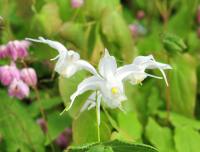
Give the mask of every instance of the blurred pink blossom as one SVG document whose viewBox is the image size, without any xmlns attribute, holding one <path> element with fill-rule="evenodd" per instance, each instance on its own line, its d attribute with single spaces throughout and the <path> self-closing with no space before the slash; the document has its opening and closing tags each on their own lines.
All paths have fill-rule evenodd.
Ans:
<svg viewBox="0 0 200 152">
<path fill-rule="evenodd" d="M 64 149 L 65 148 L 70 144 L 72 136 L 72 132 L 71 128 L 66 128 L 59 136 L 56 140 L 55 142 L 60 148 Z"/>
<path fill-rule="evenodd" d="M 44 133 L 46 133 L 48 131 L 47 122 L 42 118 L 38 118 L 36 122 L 37 122 L 37 123 L 41 128 Z"/>
<path fill-rule="evenodd" d="M 139 10 L 136 15 L 137 19 L 140 20 L 144 18 L 145 16 L 145 12 L 143 10 Z"/>
<path fill-rule="evenodd" d="M 74 8 L 78 8 L 82 6 L 84 2 L 84 0 L 71 0 L 71 6 Z"/>
<path fill-rule="evenodd" d="M 15 78 L 16 80 L 20 79 L 20 73 L 16 66 L 14 65 L 16 64 L 11 64 L 13 65 L 5 65 L 1 67 L 0 68 L 0 80 L 3 85 L 6 86 L 10 85 Z"/>
<path fill-rule="evenodd" d="M 8 57 L 7 56 L 7 50 L 5 45 L 1 45 L 0 48 L 0 59 Z"/>
<path fill-rule="evenodd" d="M 130 30 L 133 37 L 142 36 L 146 34 L 147 33 L 147 29 L 143 26 L 142 25 L 137 23 L 132 23 L 134 24 L 130 24 L 129 27 Z"/>
<path fill-rule="evenodd" d="M 197 19 L 197 23 L 200 24 L 200 6 L 198 6 L 197 13 L 197 17 L 196 15 Z"/>
<path fill-rule="evenodd" d="M 23 70 L 22 68 L 20 75 L 21 73 L 21 78 L 27 85 L 32 86 L 36 86 L 37 82 L 37 75 L 34 69 L 32 68 L 24 68 Z"/>
<path fill-rule="evenodd" d="M 29 90 L 30 92 L 28 85 L 21 80 L 14 79 L 10 85 L 8 90 L 9 96 L 14 97 L 15 97 L 21 100 L 22 99 L 28 96 L 29 96 Z"/>
<path fill-rule="evenodd" d="M 28 52 L 27 50 L 30 45 L 30 42 L 26 41 L 22 40 L 24 41 L 20 41 L 16 40 L 14 41 L 10 41 L 7 45 L 7 49 L 8 55 L 11 59 L 15 61 L 16 60 L 19 58 L 23 58 L 28 56 Z"/>
<path fill-rule="evenodd" d="M 130 27 L 129 28 L 133 37 L 136 37 L 138 34 L 138 29 L 137 25 L 133 24 L 132 24 L 128 26 Z"/>
</svg>

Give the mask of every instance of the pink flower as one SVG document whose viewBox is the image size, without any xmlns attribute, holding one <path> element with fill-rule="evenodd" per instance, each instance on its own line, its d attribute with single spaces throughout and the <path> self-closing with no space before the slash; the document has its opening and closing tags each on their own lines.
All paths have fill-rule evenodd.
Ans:
<svg viewBox="0 0 200 152">
<path fill-rule="evenodd" d="M 30 89 L 29 91 L 29 89 L 28 85 L 21 80 L 14 79 L 10 85 L 8 90 L 9 96 L 14 97 L 15 97 L 21 100 L 22 99 L 26 97 L 28 97 Z"/>
<path fill-rule="evenodd" d="M 0 67 L 0 80 L 3 85 L 6 86 L 10 85 L 13 80 L 15 79 L 19 80 L 17 79 L 20 79 L 20 75 L 19 71 L 14 64 L 9 66 L 7 65 Z"/>
<path fill-rule="evenodd" d="M 70 144 L 72 136 L 72 132 L 71 128 L 66 128 L 59 136 L 55 141 L 55 142 L 60 148 L 64 149 Z"/>
<path fill-rule="evenodd" d="M 27 85 L 32 86 L 36 86 L 37 82 L 37 75 L 34 69 L 32 68 L 24 68 L 23 70 L 22 68 L 20 75 L 21 73 L 21 78 Z"/>
<path fill-rule="evenodd" d="M 145 12 L 142 10 L 140 10 L 138 11 L 136 16 L 138 20 L 140 20 L 144 18 L 145 16 Z"/>
<path fill-rule="evenodd" d="M 128 26 L 130 27 L 129 28 L 133 37 L 137 37 L 138 33 L 138 29 L 137 25 L 133 24 L 132 24 Z"/>
<path fill-rule="evenodd" d="M 1 45 L 0 48 L 0 59 L 6 58 L 7 56 L 7 49 L 5 45 Z"/>
<path fill-rule="evenodd" d="M 37 123 L 41 128 L 44 133 L 46 133 L 48 130 L 47 123 L 43 118 L 39 118 L 38 120 L 37 118 Z"/>
<path fill-rule="evenodd" d="M 27 41 L 22 41 L 14 40 L 16 41 L 11 41 L 7 44 L 7 48 L 8 56 L 15 61 L 16 60 L 19 58 L 23 58 L 27 56 L 28 56 L 28 52 L 27 50 L 30 45 L 31 44 Z"/>
<path fill-rule="evenodd" d="M 71 6 L 74 8 L 78 8 L 82 6 L 84 2 L 84 0 L 71 0 Z"/>
<path fill-rule="evenodd" d="M 135 24 L 131 24 L 130 23 L 129 28 L 133 37 L 136 37 L 145 35 L 147 32 L 146 28 L 144 27 L 140 24 L 134 23 Z"/>
<path fill-rule="evenodd" d="M 196 18 L 197 18 L 197 23 L 200 24 L 200 6 L 198 6 Z"/>
</svg>

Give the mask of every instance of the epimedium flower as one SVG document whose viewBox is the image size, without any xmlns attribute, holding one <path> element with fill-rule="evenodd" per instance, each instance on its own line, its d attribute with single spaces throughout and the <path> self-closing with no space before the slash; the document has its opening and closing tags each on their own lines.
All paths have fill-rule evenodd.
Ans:
<svg viewBox="0 0 200 152">
<path fill-rule="evenodd" d="M 92 90 L 94 91 L 87 101 L 86 102 L 81 111 L 82 111 L 88 107 L 91 108 L 95 106 L 97 106 L 98 112 L 98 126 L 100 123 L 100 109 L 101 101 L 108 107 L 113 109 L 116 108 L 120 108 L 121 110 L 121 104 L 125 99 L 126 101 L 126 96 L 124 90 L 123 79 L 125 79 L 129 74 L 133 72 L 134 71 L 118 71 L 117 64 L 115 59 L 114 56 L 110 56 L 109 52 L 106 49 L 104 55 L 100 60 L 98 68 L 99 72 L 99 73 L 87 78 L 81 82 L 78 86 L 77 90 L 70 96 L 71 102 L 69 106 L 66 110 L 69 110 L 73 104 L 77 96 L 81 95 L 82 94 L 87 91 Z"/>
<path fill-rule="evenodd" d="M 23 68 L 20 72 L 21 79 L 28 85 L 31 86 L 35 87 L 37 84 L 37 75 L 34 69 L 32 68 Z"/>
<path fill-rule="evenodd" d="M 0 48 L 0 59 L 6 58 L 8 56 L 7 52 L 6 47 L 5 45 L 1 45 Z"/>
<path fill-rule="evenodd" d="M 10 85 L 8 89 L 9 96 L 14 97 L 15 97 L 21 100 L 24 99 L 24 98 L 29 96 L 29 92 L 30 92 L 28 85 L 21 80 L 14 79 Z"/>
<path fill-rule="evenodd" d="M 83 69 L 88 71 L 92 73 L 93 74 L 97 74 L 95 69 L 91 64 L 84 60 L 80 59 L 80 55 L 76 52 L 72 50 L 69 50 L 66 48 L 60 43 L 59 42 L 46 39 L 40 37 L 37 39 L 26 38 L 26 40 L 48 44 L 51 47 L 57 50 L 58 51 L 58 55 L 54 58 L 51 60 L 56 60 L 57 58 L 57 62 L 55 66 L 55 71 L 59 73 L 61 76 L 66 77 L 68 78 L 72 76 L 78 71 Z"/>
<path fill-rule="evenodd" d="M 71 0 L 71 5 L 73 8 L 77 8 L 81 7 L 84 3 L 84 0 Z"/>
<path fill-rule="evenodd" d="M 148 76 L 160 79 L 162 79 L 162 77 L 155 76 L 147 73 L 144 71 L 147 69 L 153 69 L 158 68 L 161 72 L 162 73 L 167 85 L 168 85 L 167 81 L 166 76 L 163 70 L 166 69 L 171 69 L 171 66 L 167 64 L 160 63 L 155 61 L 152 55 L 146 56 L 139 56 L 134 59 L 132 64 L 126 65 L 123 66 L 118 68 L 114 56 L 110 56 L 109 52 L 106 49 L 104 55 L 100 60 L 98 68 L 100 74 L 96 74 L 82 81 L 78 86 L 77 90 L 70 97 L 71 101 L 70 106 L 65 109 L 66 111 L 70 109 L 74 102 L 77 96 L 81 95 L 87 91 L 92 90 L 94 91 L 90 96 L 81 109 L 81 112 L 88 108 L 89 109 L 90 109 L 96 106 L 97 107 L 98 115 L 97 114 L 98 120 L 98 126 L 100 123 L 100 108 L 101 102 L 108 107 L 114 109 L 114 108 L 118 108 L 122 110 L 121 104 L 126 98 L 123 82 L 126 80 L 130 80 L 132 84 L 137 84 L 142 82 Z"/>
<path fill-rule="evenodd" d="M 38 118 L 36 121 L 36 122 L 40 127 L 44 133 L 47 133 L 48 129 L 47 123 L 45 119 L 41 118 Z"/>
<path fill-rule="evenodd" d="M 19 58 L 22 59 L 28 56 L 28 52 L 27 50 L 30 45 L 30 42 L 23 40 L 22 41 L 14 40 L 15 41 L 10 41 L 6 46 L 7 53 L 8 57 L 9 57 L 13 60 L 15 61 Z"/>
<path fill-rule="evenodd" d="M 0 67 L 0 80 L 3 85 L 6 86 L 10 85 L 14 79 L 18 79 L 16 80 L 20 79 L 20 73 L 15 64 L 13 63 L 10 64 L 12 65 L 5 65 Z"/>
<path fill-rule="evenodd" d="M 164 70 L 168 69 L 172 69 L 172 67 L 170 65 L 161 63 L 160 62 L 156 62 L 153 56 L 151 55 L 147 56 L 140 56 L 136 57 L 130 65 L 126 65 L 125 67 L 118 69 L 121 71 L 129 71 L 137 69 L 136 72 L 130 74 L 127 78 L 133 85 L 141 83 L 144 79 L 148 77 L 148 76 L 151 77 L 159 79 L 162 79 L 162 77 L 160 77 L 146 73 L 145 70 L 148 69 L 159 69 L 161 72 L 165 81 L 167 86 L 168 86 L 168 83 Z"/>
</svg>

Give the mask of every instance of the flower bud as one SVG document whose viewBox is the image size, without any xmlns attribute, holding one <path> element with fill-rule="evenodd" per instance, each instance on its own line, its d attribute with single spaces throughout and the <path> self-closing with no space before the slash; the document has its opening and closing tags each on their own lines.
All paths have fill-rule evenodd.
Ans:
<svg viewBox="0 0 200 152">
<path fill-rule="evenodd" d="M 1 45 L 0 48 L 0 59 L 6 58 L 7 56 L 7 50 L 5 45 Z"/>
<path fill-rule="evenodd" d="M 129 28 L 133 37 L 142 36 L 146 34 L 147 32 L 146 28 L 139 24 L 131 24 L 130 23 Z"/>
<path fill-rule="evenodd" d="M 29 96 L 29 90 L 30 92 L 28 85 L 21 80 L 14 79 L 10 85 L 8 90 L 9 96 L 14 97 L 15 97 L 21 100 L 21 99 L 25 99 L 24 98 Z"/>
<path fill-rule="evenodd" d="M 198 27 L 197 31 L 197 35 L 199 39 L 200 37 L 200 27 Z"/>
<path fill-rule="evenodd" d="M 137 19 L 140 20 L 144 18 L 145 16 L 145 12 L 143 10 L 139 10 L 136 15 Z"/>
<path fill-rule="evenodd" d="M 72 132 L 71 128 L 66 128 L 59 136 L 56 140 L 55 142 L 57 146 L 58 145 L 61 149 L 64 149 L 70 144 L 72 136 Z"/>
<path fill-rule="evenodd" d="M 171 54 L 184 51 L 187 47 L 182 38 L 178 37 L 178 36 L 171 33 L 164 33 L 162 36 L 162 40 L 164 48 L 169 52 L 173 53 Z"/>
<path fill-rule="evenodd" d="M 129 24 L 129 28 L 133 37 L 137 37 L 138 33 L 138 29 L 136 25 L 135 24 L 131 24 L 130 26 Z"/>
<path fill-rule="evenodd" d="M 32 68 L 26 68 L 22 69 L 20 74 L 21 76 L 21 78 L 27 85 L 32 86 L 36 86 L 37 82 L 37 75 L 34 69 Z"/>
<path fill-rule="evenodd" d="M 6 86 L 10 85 L 13 80 L 15 79 L 19 80 L 17 79 L 20 79 L 20 75 L 19 71 L 16 67 L 15 65 L 9 65 L 11 66 L 6 65 L 1 67 L 0 68 L 0 77 L 1 83 L 5 86 Z"/>
<path fill-rule="evenodd" d="M 74 8 L 78 8 L 82 6 L 84 2 L 84 0 L 71 0 L 71 6 Z"/>
<path fill-rule="evenodd" d="M 200 24 L 200 6 L 198 6 L 196 18 L 197 18 L 197 23 Z"/>
<path fill-rule="evenodd" d="M 40 119 L 37 119 L 37 123 L 41 128 L 44 133 L 46 133 L 48 130 L 47 126 L 47 122 L 42 118 L 38 118 Z"/>
<path fill-rule="evenodd" d="M 10 41 L 7 46 L 8 50 L 7 50 L 8 52 L 8 56 L 15 61 L 16 60 L 19 58 L 23 58 L 27 56 L 28 55 L 28 51 L 27 50 L 30 44 L 28 41 L 20 41 L 16 40 L 14 41 Z"/>
</svg>

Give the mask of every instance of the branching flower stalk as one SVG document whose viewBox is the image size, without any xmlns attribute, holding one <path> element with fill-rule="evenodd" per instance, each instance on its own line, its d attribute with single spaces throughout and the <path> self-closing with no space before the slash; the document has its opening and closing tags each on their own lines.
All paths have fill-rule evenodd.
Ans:
<svg viewBox="0 0 200 152">
<path fill-rule="evenodd" d="M 66 49 L 61 43 L 39 37 L 39 39 L 33 39 L 27 38 L 26 40 L 43 43 L 47 44 L 57 50 L 58 54 L 53 60 L 57 60 L 55 67 L 55 71 L 59 73 L 62 76 L 68 78 L 74 75 L 78 71 L 85 70 L 93 74 L 89 77 L 84 79 L 78 86 L 76 91 L 71 95 L 70 99 L 71 101 L 69 106 L 65 108 L 62 113 L 69 110 L 72 106 L 78 96 L 86 92 L 91 90 L 93 91 L 81 109 L 80 112 L 96 107 L 97 124 L 97 128 L 98 142 L 100 142 L 100 108 L 101 104 L 105 105 L 108 108 L 115 109 L 117 108 L 123 111 L 122 102 L 124 102 L 127 98 L 125 94 L 124 83 L 125 81 L 129 81 L 133 85 L 141 84 L 143 80 L 149 77 L 160 79 L 164 78 L 167 86 L 168 84 L 166 76 L 164 70 L 173 68 L 170 65 L 161 63 L 155 61 L 154 57 L 152 55 L 146 56 L 139 56 L 135 58 L 131 64 L 125 65 L 118 68 L 115 57 L 110 55 L 106 48 L 104 54 L 99 62 L 98 71 L 89 63 L 87 61 L 80 59 L 80 55 L 75 51 Z M 159 69 L 162 74 L 162 77 L 157 76 L 149 74 L 144 71 L 147 69 Z"/>
</svg>

